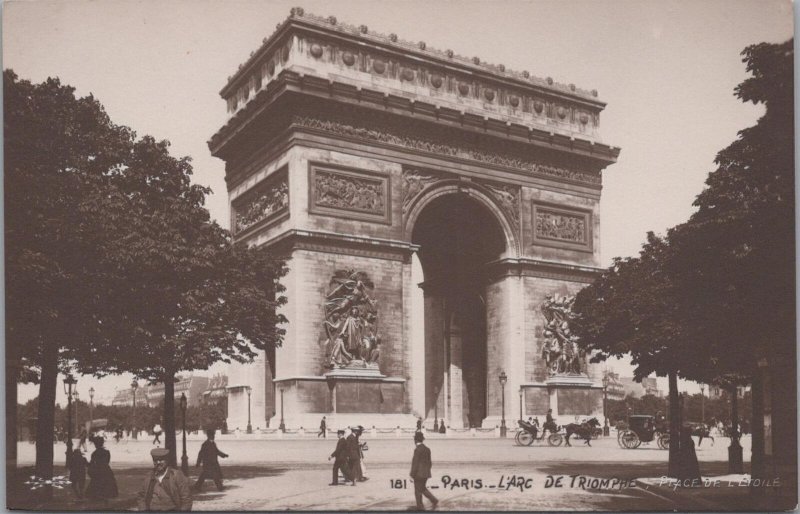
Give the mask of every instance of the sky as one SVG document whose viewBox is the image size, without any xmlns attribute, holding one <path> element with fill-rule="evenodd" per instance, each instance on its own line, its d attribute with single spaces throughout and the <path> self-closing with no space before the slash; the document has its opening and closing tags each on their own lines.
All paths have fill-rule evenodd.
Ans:
<svg viewBox="0 0 800 514">
<path fill-rule="evenodd" d="M 690 217 L 694 199 L 714 165 L 715 154 L 734 140 L 739 130 L 755 123 L 763 109 L 737 100 L 732 91 L 747 75 L 739 53 L 750 43 L 786 41 L 793 33 L 792 3 L 785 0 L 696 0 L 399 1 L 381 0 L 329 2 L 313 0 L 300 3 L 306 11 L 383 32 L 486 61 L 598 92 L 599 98 L 609 104 L 600 117 L 603 142 L 623 148 L 618 161 L 604 172 L 601 212 L 601 248 L 604 267 L 616 256 L 636 256 L 648 230 L 660 233 Z M 105 107 L 113 122 L 132 127 L 137 133 L 171 141 L 173 156 L 192 156 L 196 182 L 213 188 L 207 204 L 212 216 L 227 227 L 228 211 L 223 162 L 210 155 L 206 142 L 227 119 L 225 102 L 217 94 L 226 81 L 299 2 L 235 0 L 106 0 L 102 2 L 79 0 L 7 0 L 3 7 L 3 68 L 11 68 L 21 77 L 38 83 L 51 76 L 75 87 L 78 95 L 93 94 Z M 96 399 L 109 401 L 116 387 L 129 387 L 130 375 L 103 379 L 81 378 L 78 387 L 82 394 L 92 386 L 98 391 Z M 36 395 L 34 386 L 20 388 L 21 402 Z M 632 375 L 628 364 L 617 363 L 612 366 L 624 376 Z"/>
</svg>

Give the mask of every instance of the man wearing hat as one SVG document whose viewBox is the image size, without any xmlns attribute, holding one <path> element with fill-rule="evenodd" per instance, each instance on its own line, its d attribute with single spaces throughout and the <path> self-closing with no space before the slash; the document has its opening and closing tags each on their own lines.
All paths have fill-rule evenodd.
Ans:
<svg viewBox="0 0 800 514">
<path fill-rule="evenodd" d="M 207 432 L 207 439 L 202 445 L 197 458 L 197 466 L 203 466 L 202 470 L 194 486 L 195 491 L 201 491 L 204 481 L 208 478 L 213 480 L 219 492 L 223 490 L 222 479 L 222 472 L 219 464 L 218 457 L 226 458 L 229 456 L 218 449 L 215 442 L 215 430 L 210 428 Z"/>
<path fill-rule="evenodd" d="M 360 476 L 360 456 L 361 452 L 357 434 L 358 432 L 358 427 L 353 427 L 349 429 L 351 433 L 346 437 L 348 466 L 348 475 L 353 481 L 352 485 L 354 486 L 356 481 Z"/>
<path fill-rule="evenodd" d="M 153 462 L 153 469 L 144 482 L 138 496 L 138 511 L 190 511 L 192 506 L 189 482 L 180 470 L 170 467 L 167 462 L 169 450 L 162 448 L 157 448 L 150 451 Z"/>
<path fill-rule="evenodd" d="M 431 466 L 432 466 L 430 449 L 424 445 L 424 435 L 421 431 L 414 434 L 414 439 L 416 447 L 413 455 L 410 476 L 414 484 L 414 490 L 417 510 L 424 510 L 422 498 L 424 496 L 432 502 L 432 509 L 437 509 L 438 501 L 428 489 L 426 485 L 427 481 L 431 476 Z"/>
<path fill-rule="evenodd" d="M 348 453 L 347 442 L 344 436 L 345 431 L 340 429 L 337 432 L 338 439 L 336 448 L 333 453 L 329 456 L 328 460 L 334 458 L 332 481 L 329 485 L 333 486 L 338 485 L 338 476 L 340 471 L 342 472 L 345 478 L 345 486 L 349 476 L 348 461 Z M 353 479 L 353 484 L 355 483 Z"/>
</svg>

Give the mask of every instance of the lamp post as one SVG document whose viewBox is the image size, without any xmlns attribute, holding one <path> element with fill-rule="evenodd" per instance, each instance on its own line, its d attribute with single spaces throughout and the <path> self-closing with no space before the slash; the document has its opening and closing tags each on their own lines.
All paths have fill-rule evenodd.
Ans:
<svg viewBox="0 0 800 514">
<path fill-rule="evenodd" d="M 132 417 L 132 437 L 134 440 L 138 439 L 136 427 L 136 392 L 139 386 L 138 382 L 134 379 L 131 384 L 132 391 L 133 395 L 133 399 L 132 406 L 133 404 Z"/>
<path fill-rule="evenodd" d="M 522 386 L 520 386 L 519 395 L 519 404 L 520 408 L 519 409 L 519 421 L 523 421 L 523 400 L 524 392 Z"/>
<path fill-rule="evenodd" d="M 285 433 L 284 411 L 284 392 L 283 388 L 280 389 L 281 403 L 281 418 L 279 426 L 279 430 L 280 430 Z"/>
<path fill-rule="evenodd" d="M 180 399 L 180 406 L 182 413 L 182 449 L 181 468 L 184 475 L 188 476 L 188 459 L 186 447 L 186 421 L 187 399 L 184 392 L 182 393 Z"/>
<path fill-rule="evenodd" d="M 607 416 L 607 391 L 609 383 L 609 379 L 608 375 L 604 375 L 602 380 L 603 388 L 603 407 L 604 425 L 603 432 L 604 436 L 609 436 L 610 432 L 609 424 Z"/>
<path fill-rule="evenodd" d="M 75 404 L 75 408 L 74 406 L 75 414 L 75 434 L 77 437 L 80 432 L 79 429 L 80 424 L 79 423 L 79 393 L 76 388 L 75 394 L 74 392 Z"/>
<path fill-rule="evenodd" d="M 89 404 L 90 420 L 89 431 L 91 434 L 91 432 L 93 428 L 93 398 L 95 391 L 93 387 L 92 386 L 89 390 L 90 403 Z"/>
<path fill-rule="evenodd" d="M 705 386 L 704 384 L 700 384 L 701 400 L 701 421 L 704 425 L 705 422 L 704 407 L 704 398 Z"/>
<path fill-rule="evenodd" d="M 502 398 L 501 409 L 501 416 L 500 437 L 505 438 L 507 434 L 507 431 L 505 419 L 505 385 L 507 381 L 507 376 L 503 370 L 501 373 L 499 379 L 501 386 Z"/>
<path fill-rule="evenodd" d="M 67 429 L 66 452 L 66 461 L 68 464 L 72 451 L 72 432 L 71 434 L 72 426 L 72 405 L 73 387 L 77 384 L 77 380 L 70 374 L 67 374 L 63 381 L 65 390 L 65 394 L 67 394 L 68 405 L 67 406 Z"/>
<path fill-rule="evenodd" d="M 246 386 L 246 391 L 248 399 L 248 420 L 246 433 L 248 434 L 252 434 L 251 413 L 251 388 L 250 386 Z M 283 411 L 283 404 L 282 406 L 281 405 Z"/>
<path fill-rule="evenodd" d="M 437 388 L 434 392 L 434 415 L 435 421 L 438 420 L 438 403 L 439 391 Z"/>
</svg>

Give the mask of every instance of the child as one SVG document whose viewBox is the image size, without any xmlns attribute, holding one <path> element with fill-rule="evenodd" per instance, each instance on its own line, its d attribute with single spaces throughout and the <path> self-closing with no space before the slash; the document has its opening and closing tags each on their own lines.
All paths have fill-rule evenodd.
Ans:
<svg viewBox="0 0 800 514">
<path fill-rule="evenodd" d="M 68 465 L 70 473 L 69 477 L 73 488 L 78 498 L 82 498 L 85 489 L 87 462 L 79 447 L 72 451 Z"/>
</svg>

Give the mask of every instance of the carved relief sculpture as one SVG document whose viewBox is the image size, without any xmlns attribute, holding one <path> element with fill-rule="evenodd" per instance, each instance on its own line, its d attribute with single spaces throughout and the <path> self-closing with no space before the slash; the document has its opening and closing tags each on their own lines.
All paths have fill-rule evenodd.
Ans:
<svg viewBox="0 0 800 514">
<path fill-rule="evenodd" d="M 254 195 L 247 197 L 241 204 L 234 206 L 234 230 L 238 233 L 275 214 L 288 208 L 289 196 L 288 184 L 285 176 L 280 180 L 265 188 L 259 189 Z"/>
<path fill-rule="evenodd" d="M 582 216 L 573 216 L 560 213 L 552 212 L 542 209 L 537 209 L 535 221 L 535 233 L 537 238 L 541 238 L 585 244 L 587 241 L 587 235 L 586 218 Z"/>
<path fill-rule="evenodd" d="M 545 361 L 549 376 L 564 375 L 580 375 L 586 373 L 585 352 L 578 347 L 576 336 L 570 332 L 569 323 L 574 317 L 572 306 L 575 300 L 575 296 L 561 296 L 557 294 L 553 296 L 548 295 L 541 308 L 545 317 L 544 334 L 545 339 L 542 352 L 542 357 Z"/>
<path fill-rule="evenodd" d="M 444 178 L 444 176 L 433 172 L 410 168 L 403 168 L 403 214 L 406 215 L 409 207 L 415 198 L 430 185 Z"/>
<path fill-rule="evenodd" d="M 378 335 L 377 320 L 377 302 L 367 293 L 375 287 L 365 272 L 352 270 L 337 270 L 329 283 L 331 290 L 326 297 L 323 327 L 327 338 L 326 345 L 327 365 L 331 368 L 342 367 L 378 368 L 380 339 Z"/>
<path fill-rule="evenodd" d="M 519 228 L 519 200 L 520 188 L 515 186 L 483 183 L 481 183 L 491 191 L 494 198 L 508 217 L 515 229 Z"/>
<path fill-rule="evenodd" d="M 385 212 L 385 201 L 383 184 L 381 180 L 375 180 L 319 170 L 315 174 L 315 204 L 318 206 L 352 210 L 381 215 Z"/>
</svg>

